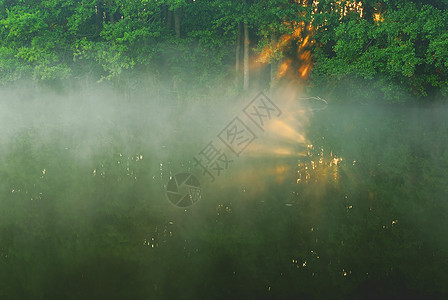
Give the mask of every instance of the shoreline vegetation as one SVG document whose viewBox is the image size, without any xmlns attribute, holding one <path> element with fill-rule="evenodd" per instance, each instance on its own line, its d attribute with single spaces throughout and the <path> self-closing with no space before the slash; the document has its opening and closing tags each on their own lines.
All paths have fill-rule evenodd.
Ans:
<svg viewBox="0 0 448 300">
<path fill-rule="evenodd" d="M 269 91 L 287 84 L 303 86 L 309 95 L 344 99 L 378 99 L 387 102 L 425 101 L 446 101 L 448 89 L 448 2 L 444 0 L 436 3 L 425 1 L 354 1 L 218 0 L 111 1 L 101 0 L 81 1 L 31 0 L 22 2 L 4 1 L 0 2 L 0 87 L 28 87 L 30 82 L 39 89 L 46 88 L 63 93 L 69 91 L 81 92 L 96 87 L 105 86 L 127 99 L 141 93 L 157 98 L 175 99 L 175 101 L 203 101 L 221 94 L 231 98 L 247 90 Z"/>
</svg>

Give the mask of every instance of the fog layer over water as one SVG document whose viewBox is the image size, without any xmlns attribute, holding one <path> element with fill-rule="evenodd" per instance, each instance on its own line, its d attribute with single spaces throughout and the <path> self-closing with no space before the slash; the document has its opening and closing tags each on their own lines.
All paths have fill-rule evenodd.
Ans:
<svg viewBox="0 0 448 300">
<path fill-rule="evenodd" d="M 231 100 L 202 103 L 180 103 L 140 97 L 125 101 L 106 91 L 72 95 L 21 95 L 17 92 L 3 92 L 0 97 L 0 201 L 0 298 L 115 298 L 119 299 L 178 298 L 278 297 L 415 296 L 446 296 L 448 241 L 446 233 L 448 205 L 448 108 L 443 105 L 414 106 L 404 105 L 340 105 L 328 98 L 328 105 L 301 99 L 300 95 L 270 97 L 282 113 L 274 116 L 259 130 L 242 111 L 258 93 Z M 201 197 L 192 207 L 177 207 L 168 200 L 165 191 L 168 180 L 181 171 L 194 174 L 200 182 Z M 236 116 L 248 125 L 257 137 L 237 155 L 225 147 L 218 136 Z M 211 141 L 226 155 L 228 164 L 213 180 L 194 161 Z"/>
</svg>

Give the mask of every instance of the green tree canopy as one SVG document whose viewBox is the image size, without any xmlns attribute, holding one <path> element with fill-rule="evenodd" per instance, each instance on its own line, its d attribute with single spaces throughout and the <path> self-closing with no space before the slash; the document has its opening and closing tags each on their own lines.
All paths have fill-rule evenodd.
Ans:
<svg viewBox="0 0 448 300">
<path fill-rule="evenodd" d="M 83 81 L 108 79 L 116 86 L 146 85 L 142 78 L 151 78 L 159 82 L 167 82 L 169 88 L 185 94 L 194 87 L 211 89 L 218 83 L 230 85 L 238 40 L 238 27 L 243 23 L 248 25 L 253 56 L 267 46 L 275 44 L 281 35 L 292 34 L 299 24 L 312 24 L 315 43 L 311 50 L 315 69 L 309 81 L 316 90 L 337 93 L 340 86 L 352 81 L 351 92 L 367 87 L 368 94 L 395 101 L 402 101 L 412 96 L 430 98 L 448 92 L 448 26 L 447 1 L 379 1 L 365 0 L 361 2 L 324 0 L 320 1 L 254 0 L 247 1 L 225 0 L 162 0 L 158 1 L 114 0 L 34 0 L 30 1 L 0 1 L 0 83 L 4 85 L 23 79 L 29 79 L 39 82 Z M 297 57 L 297 51 L 276 51 L 265 63 L 273 63 L 279 59 Z"/>
</svg>

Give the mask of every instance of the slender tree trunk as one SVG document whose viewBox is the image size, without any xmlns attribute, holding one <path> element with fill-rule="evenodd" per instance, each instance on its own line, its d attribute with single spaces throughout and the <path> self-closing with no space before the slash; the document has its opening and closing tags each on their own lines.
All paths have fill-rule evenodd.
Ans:
<svg viewBox="0 0 448 300">
<path fill-rule="evenodd" d="M 236 88 L 239 89 L 240 83 L 240 72 L 241 68 L 240 64 L 241 52 L 241 23 L 238 23 L 238 27 L 236 39 L 235 58 L 235 77 L 234 79 Z"/>
<path fill-rule="evenodd" d="M 240 69 L 240 61 L 241 43 L 241 25 L 242 24 L 238 23 L 238 30 L 236 39 L 236 43 L 235 62 L 235 69 L 237 75 Z"/>
<path fill-rule="evenodd" d="M 102 1 L 97 1 L 95 8 L 96 20 L 95 24 L 96 26 L 96 33 L 99 33 L 101 30 L 103 18 L 103 8 Z"/>
<path fill-rule="evenodd" d="M 249 32 L 248 28 L 247 23 L 243 23 L 244 33 L 244 48 L 243 69 L 243 90 L 246 91 L 249 89 L 249 49 L 250 43 L 249 36 Z"/>
<path fill-rule="evenodd" d="M 181 18 L 182 8 L 176 8 L 174 14 L 174 21 L 175 33 L 177 38 L 180 38 L 181 28 L 181 24 L 180 26 L 181 20 Z"/>
<path fill-rule="evenodd" d="M 171 29 L 172 27 L 172 21 L 173 15 L 173 11 L 168 8 L 167 11 L 167 16 L 166 25 L 168 29 Z"/>
<path fill-rule="evenodd" d="M 163 20 L 163 9 L 162 7 L 164 6 L 160 6 L 157 8 L 159 8 L 157 12 L 157 23 L 162 24 Z"/>
<path fill-rule="evenodd" d="M 160 20 L 159 18 L 160 24 L 163 24 L 165 22 L 166 16 L 166 9 L 164 5 L 161 5 L 159 8 L 159 12 Z"/>
<path fill-rule="evenodd" d="M 278 61 L 276 60 L 272 60 L 270 64 L 270 89 L 272 90 L 276 83 L 277 79 L 278 65 Z M 277 45 L 277 38 L 275 34 L 273 34 L 271 38 L 271 45 L 274 47 L 278 46 Z M 276 49 L 272 50 L 275 51 L 272 53 L 275 53 Z"/>
<path fill-rule="evenodd" d="M 115 19 L 114 17 L 115 11 L 111 10 L 111 12 L 109 14 L 109 20 L 110 24 L 114 24 L 115 23 Z"/>
</svg>

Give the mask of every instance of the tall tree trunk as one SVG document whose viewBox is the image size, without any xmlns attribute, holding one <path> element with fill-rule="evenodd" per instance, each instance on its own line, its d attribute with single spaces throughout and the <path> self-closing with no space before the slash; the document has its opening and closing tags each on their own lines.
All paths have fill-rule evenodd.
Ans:
<svg viewBox="0 0 448 300">
<path fill-rule="evenodd" d="M 162 7 L 164 6 L 159 6 L 157 12 L 157 20 L 156 18 L 157 23 L 162 24 L 163 20 L 163 9 Z"/>
<path fill-rule="evenodd" d="M 242 24 L 238 23 L 238 30 L 236 38 L 236 43 L 235 62 L 235 71 L 237 75 L 240 69 L 240 65 L 241 39 L 241 25 Z"/>
<path fill-rule="evenodd" d="M 250 47 L 249 32 L 248 27 L 246 21 L 243 25 L 244 31 L 244 47 L 243 68 L 243 90 L 246 91 L 249 89 L 249 45 Z"/>
<path fill-rule="evenodd" d="M 114 13 L 115 15 L 116 8 L 114 11 L 113 8 L 109 14 L 109 20 L 110 24 L 114 24 L 115 22 Z"/>
<path fill-rule="evenodd" d="M 103 1 L 101 0 L 99 2 L 98 0 L 95 7 L 96 21 L 96 30 L 95 34 L 97 34 L 102 30 L 103 16 Z"/>
<path fill-rule="evenodd" d="M 234 77 L 235 83 L 235 87 L 238 89 L 240 85 L 240 72 L 241 68 L 240 64 L 241 50 L 241 23 L 238 23 L 238 29 L 236 39 L 235 58 L 235 79 Z"/>
<path fill-rule="evenodd" d="M 164 5 L 160 5 L 159 9 L 159 13 L 160 19 L 159 18 L 160 24 L 163 24 L 165 22 L 166 18 L 166 7 Z"/>
<path fill-rule="evenodd" d="M 276 60 L 271 60 L 270 67 L 270 89 L 272 90 L 274 87 L 277 81 L 278 63 L 278 61 Z M 274 33 L 271 38 L 271 45 L 272 47 L 276 47 L 277 45 L 277 37 Z M 273 52 L 275 55 L 275 51 L 278 50 L 274 48 Z"/>
<path fill-rule="evenodd" d="M 172 27 L 172 21 L 173 15 L 173 11 L 168 8 L 167 10 L 167 14 L 166 25 L 168 29 L 171 29 Z"/>
<path fill-rule="evenodd" d="M 181 22 L 181 18 L 182 8 L 176 8 L 174 14 L 174 21 L 175 33 L 177 38 L 180 38 L 181 28 L 180 24 Z"/>
</svg>

